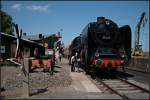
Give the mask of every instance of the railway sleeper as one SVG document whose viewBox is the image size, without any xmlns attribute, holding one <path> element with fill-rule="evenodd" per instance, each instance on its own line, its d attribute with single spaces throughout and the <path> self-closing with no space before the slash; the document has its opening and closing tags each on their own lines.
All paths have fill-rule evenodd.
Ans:
<svg viewBox="0 0 150 100">
<path fill-rule="evenodd" d="M 127 86 L 125 85 L 131 86 L 128 84 L 121 83 L 117 82 L 119 83 L 107 83 L 105 84 L 112 85 L 124 85 Z"/>
<path fill-rule="evenodd" d="M 111 85 L 111 87 L 116 88 L 131 88 L 133 86 L 127 85 Z"/>
<path fill-rule="evenodd" d="M 136 88 L 132 87 L 118 87 L 120 88 L 116 87 L 114 88 L 117 90 L 123 90 L 127 91 L 126 90 L 131 91 L 138 90 Z"/>
<path fill-rule="evenodd" d="M 123 90 L 118 90 L 118 92 L 122 94 L 131 93 L 142 93 L 142 91 L 140 90 L 136 90 L 132 91 L 126 90 L 127 91 Z"/>
<path fill-rule="evenodd" d="M 105 82 L 109 83 L 107 82 L 114 83 L 112 82 L 117 83 L 121 81 L 119 80 L 104 80 L 104 82 Z"/>
</svg>

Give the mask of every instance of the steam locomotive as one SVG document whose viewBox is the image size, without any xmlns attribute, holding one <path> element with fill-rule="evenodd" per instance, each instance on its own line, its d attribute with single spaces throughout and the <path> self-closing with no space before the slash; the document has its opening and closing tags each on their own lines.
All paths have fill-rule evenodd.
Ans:
<svg viewBox="0 0 150 100">
<path fill-rule="evenodd" d="M 107 19 L 104 17 L 97 17 L 97 21 L 95 22 L 91 22 L 85 27 L 80 35 L 73 40 L 69 50 L 72 54 L 78 50 L 80 51 L 80 54 L 82 65 L 87 73 L 89 73 L 98 68 L 99 69 L 108 71 L 112 70 L 116 70 L 119 66 L 124 66 L 125 64 L 126 63 L 130 61 L 131 57 L 131 29 L 129 25 L 125 25 L 121 27 L 118 27 L 118 25 L 116 23 L 109 19 Z"/>
</svg>

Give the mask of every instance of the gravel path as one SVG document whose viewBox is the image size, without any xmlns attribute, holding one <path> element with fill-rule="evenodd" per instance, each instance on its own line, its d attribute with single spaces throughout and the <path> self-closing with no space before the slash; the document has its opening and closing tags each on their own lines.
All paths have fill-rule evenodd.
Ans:
<svg viewBox="0 0 150 100">
<path fill-rule="evenodd" d="M 71 80 L 69 69 L 64 66 L 68 63 L 63 63 L 62 65 L 61 63 L 57 65 L 54 70 L 54 75 L 51 75 L 50 72 L 42 72 L 42 71 L 30 73 L 29 76 L 29 81 L 30 93 L 31 93 L 38 89 L 49 88 L 49 90 L 51 90 L 55 88 L 56 87 L 66 87 L 70 85 L 71 85 L 72 79 Z M 1 86 L 4 86 L 5 89 L 9 91 L 14 91 L 22 87 L 22 76 L 20 75 L 21 71 L 21 69 L 17 67 L 1 67 Z"/>
<path fill-rule="evenodd" d="M 13 89 L 18 88 L 22 87 L 22 81 L 21 83 L 22 78 L 19 76 L 20 70 L 20 68 L 14 67 L 9 67 L 3 66 L 5 67 L 1 67 L 1 86 L 5 86 L 3 87 L 7 90 L 15 90 Z"/>
</svg>

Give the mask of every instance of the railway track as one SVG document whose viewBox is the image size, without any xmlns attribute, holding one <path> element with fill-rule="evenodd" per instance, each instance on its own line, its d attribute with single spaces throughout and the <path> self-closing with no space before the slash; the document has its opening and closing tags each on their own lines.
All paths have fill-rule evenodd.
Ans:
<svg viewBox="0 0 150 100">
<path fill-rule="evenodd" d="M 148 96 L 150 91 L 134 84 L 126 80 L 119 77 L 115 78 L 117 79 L 108 79 L 110 80 L 106 79 L 104 80 L 97 78 L 95 79 L 103 85 L 103 86 L 111 91 L 111 93 L 114 93 L 120 96 L 122 99 L 126 100 L 130 100 L 134 98 L 135 99 L 139 99 L 139 98 L 140 94 L 141 96 L 140 98 L 145 97 L 142 99 L 149 99 L 149 98 Z M 133 94 L 135 95 L 132 95 Z"/>
</svg>

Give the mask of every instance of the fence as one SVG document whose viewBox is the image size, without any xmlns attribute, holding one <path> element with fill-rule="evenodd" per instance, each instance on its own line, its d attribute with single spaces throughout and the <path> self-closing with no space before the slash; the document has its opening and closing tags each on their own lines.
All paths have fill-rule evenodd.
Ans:
<svg viewBox="0 0 150 100">
<path fill-rule="evenodd" d="M 149 70 L 149 58 L 139 57 L 133 57 L 131 60 L 131 61 L 128 67 L 129 68 L 140 71 L 144 72 L 148 72 Z"/>
</svg>

